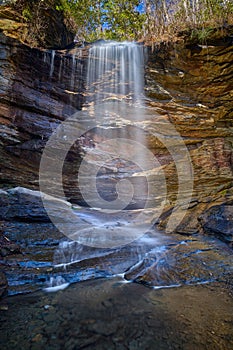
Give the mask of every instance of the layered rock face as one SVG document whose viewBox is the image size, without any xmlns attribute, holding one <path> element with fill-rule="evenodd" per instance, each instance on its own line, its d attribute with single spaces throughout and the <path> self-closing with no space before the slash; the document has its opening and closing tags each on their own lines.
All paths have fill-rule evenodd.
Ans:
<svg viewBox="0 0 233 350">
<path fill-rule="evenodd" d="M 176 129 L 183 138 L 191 156 L 193 171 L 193 180 L 194 184 L 193 197 L 190 205 L 176 208 L 177 211 L 187 210 L 186 217 L 177 229 L 178 232 L 194 232 L 199 229 L 197 218 L 199 214 L 214 204 L 220 204 L 224 202 L 229 202 L 233 194 L 232 182 L 233 160 L 232 145 L 233 141 L 232 124 L 233 115 L 232 102 L 233 90 L 232 86 L 233 76 L 233 42 L 231 36 L 227 36 L 206 45 L 192 44 L 181 42 L 171 45 L 161 46 L 153 52 L 149 53 L 148 65 L 146 77 L 147 81 L 147 94 L 151 99 L 150 103 L 158 114 L 166 119 L 176 127 Z M 170 209 L 175 201 L 175 184 L 172 180 L 175 176 L 176 170 L 172 161 L 165 165 L 168 181 L 170 204 L 167 209 Z M 149 146 L 158 154 L 157 145 L 153 137 Z M 164 227 L 168 215 L 164 215 L 161 221 L 161 226 Z"/>
<path fill-rule="evenodd" d="M 15 1 L 13 5 L 8 6 L 1 3 L 0 14 L 0 28 L 3 32 L 6 35 L 27 44 L 32 47 L 61 48 L 65 47 L 73 41 L 75 35 L 66 27 L 64 16 L 62 12 L 51 7 L 51 3 L 41 4 L 34 2 L 26 11 L 26 15 L 22 13 L 21 4 Z M 26 20 L 28 14 L 30 18 L 30 21 Z"/>
<path fill-rule="evenodd" d="M 176 206 L 178 187 L 176 164 L 168 150 L 151 132 L 146 132 L 147 145 L 159 161 L 166 175 L 168 192 L 165 213 L 161 216 L 160 225 L 163 229 L 174 206 L 177 212 L 186 210 L 186 217 L 177 228 L 178 232 L 194 233 L 200 229 L 197 218 L 204 211 L 214 205 L 220 205 L 232 199 L 232 141 L 232 107 L 233 49 L 232 40 L 230 36 L 208 46 L 186 44 L 181 41 L 172 45 L 162 45 L 153 52 L 149 50 L 146 77 L 146 103 L 150 111 L 150 118 L 145 122 L 146 130 L 152 130 L 158 121 L 172 124 L 185 142 L 192 160 L 194 188 L 191 203 Z M 82 108 L 85 94 L 85 81 L 87 62 L 87 49 L 81 48 L 63 51 L 47 51 L 32 49 L 0 34 L 1 46 L 0 68 L 1 72 L 0 111 L 1 132 L 0 137 L 1 183 L 2 187 L 24 186 L 33 189 L 38 189 L 38 172 L 41 153 L 49 136 L 58 125 L 69 116 Z M 76 171 L 71 163 L 79 157 L 79 147 L 70 152 L 70 164 L 68 159 L 67 172 L 74 173 L 74 186 L 76 186 Z M 83 146 L 92 147 L 92 139 L 96 143 L 101 142 L 101 130 L 95 135 L 86 135 L 82 140 Z M 120 124 L 116 128 L 126 127 Z M 73 189 L 70 185 L 71 198 Z"/>
<path fill-rule="evenodd" d="M 42 150 L 49 136 L 59 123 L 73 113 L 81 108 L 83 100 L 85 69 L 84 50 L 79 49 L 74 52 L 70 50 L 62 51 L 44 51 L 30 48 L 0 33 L 1 56 L 0 61 L 0 120 L 1 124 L 0 141 L 1 182 L 4 187 L 10 187 L 17 184 L 32 188 L 38 188 L 38 169 Z"/>
</svg>

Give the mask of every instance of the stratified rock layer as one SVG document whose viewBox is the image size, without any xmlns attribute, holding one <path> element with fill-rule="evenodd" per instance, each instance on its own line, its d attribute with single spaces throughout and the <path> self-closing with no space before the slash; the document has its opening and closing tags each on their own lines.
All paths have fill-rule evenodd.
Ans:
<svg viewBox="0 0 233 350">
<path fill-rule="evenodd" d="M 186 210 L 186 216 L 182 223 L 176 228 L 177 232 L 194 233 L 199 229 L 197 217 L 214 204 L 220 204 L 232 198 L 233 193 L 232 188 L 233 152 L 232 154 L 233 132 L 232 124 L 233 118 L 232 100 L 233 92 L 232 84 L 233 76 L 233 46 L 232 37 L 227 35 L 219 40 L 214 41 L 207 45 L 194 44 L 181 41 L 172 45 L 167 44 L 160 46 L 153 52 L 149 52 L 148 66 L 146 75 L 147 83 L 147 95 L 151 100 L 150 104 L 154 107 L 155 111 L 173 124 L 186 143 L 192 160 L 194 189 L 193 190 L 193 198 L 190 204 L 174 208 L 178 212 Z M 165 163 L 164 167 L 168 180 L 168 196 L 170 203 L 167 208 L 167 216 L 165 212 L 161 220 L 161 227 L 165 227 L 170 212 L 176 200 L 177 185 L 174 180 L 176 171 L 173 161 Z M 155 154 L 159 154 L 157 145 L 152 136 L 149 144 Z"/>
<path fill-rule="evenodd" d="M 7 290 L 8 283 L 6 277 L 4 273 L 0 271 L 0 298 Z"/>
<path fill-rule="evenodd" d="M 83 57 L 83 50 L 79 49 L 74 52 L 66 50 L 66 56 L 64 52 L 46 51 L 33 49 L 1 34 L 0 35 L 0 121 L 1 125 L 0 136 L 1 183 L 6 187 L 13 185 L 21 185 L 31 188 L 38 188 L 38 170 L 42 150 L 48 138 L 60 122 L 81 108 L 83 100 L 85 69 L 85 61 Z"/>
<path fill-rule="evenodd" d="M 8 2 L 9 4 L 4 6 L 1 2 L 0 15 L 0 30 L 6 35 L 28 44 L 32 47 L 37 47 L 37 46 L 49 48 L 58 48 L 65 47 L 73 41 L 75 35 L 66 27 L 64 14 L 60 11 L 51 7 L 51 5 L 48 1 L 43 7 L 43 2 L 39 4 L 32 3 L 30 7 L 28 8 L 24 6 L 24 11 L 22 8 L 22 2 L 16 1 Z M 30 20 L 26 20 L 25 11 L 29 14 Z"/>
</svg>

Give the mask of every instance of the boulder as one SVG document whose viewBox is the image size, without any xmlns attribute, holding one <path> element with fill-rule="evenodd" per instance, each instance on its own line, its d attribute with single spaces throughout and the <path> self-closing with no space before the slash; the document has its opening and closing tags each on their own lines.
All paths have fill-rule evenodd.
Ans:
<svg viewBox="0 0 233 350">
<path fill-rule="evenodd" d="M 200 235 L 190 239 L 184 238 L 184 240 L 156 250 L 156 248 L 144 255 L 143 259 L 134 266 L 131 267 L 125 274 L 125 279 L 135 282 L 155 287 L 164 286 L 178 286 L 186 284 L 193 284 L 216 280 L 225 275 L 228 275 L 232 270 L 232 262 L 233 262 L 231 249 L 227 247 L 223 249 L 224 244 L 221 241 L 213 243 Z"/>
<path fill-rule="evenodd" d="M 50 222 L 47 212 L 44 207 L 45 200 L 50 209 L 50 215 L 54 217 L 59 222 L 66 218 L 69 213 L 70 208 L 71 204 L 55 197 L 45 196 L 42 192 L 28 189 L 21 187 L 15 187 L 17 188 L 10 189 L 6 191 L 0 190 L 0 220 L 14 220 L 18 221 L 39 222 Z M 42 200 L 43 197 L 44 202 Z"/>
<path fill-rule="evenodd" d="M 221 205 L 212 206 L 211 208 L 202 213 L 199 217 L 199 221 L 204 233 L 214 235 L 233 246 L 233 203 L 232 202 L 228 203 L 225 203 Z"/>
</svg>

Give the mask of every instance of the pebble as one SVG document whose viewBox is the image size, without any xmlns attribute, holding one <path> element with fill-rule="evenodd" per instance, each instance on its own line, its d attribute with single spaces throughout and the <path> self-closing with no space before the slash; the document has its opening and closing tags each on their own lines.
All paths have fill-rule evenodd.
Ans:
<svg viewBox="0 0 233 350">
<path fill-rule="evenodd" d="M 8 310 L 8 306 L 9 305 L 4 304 L 0 305 L 0 310 L 3 311 L 7 311 Z"/>
<path fill-rule="evenodd" d="M 43 336 L 40 334 L 39 334 L 35 335 L 35 337 L 31 340 L 34 342 L 40 342 L 42 340 Z"/>
</svg>

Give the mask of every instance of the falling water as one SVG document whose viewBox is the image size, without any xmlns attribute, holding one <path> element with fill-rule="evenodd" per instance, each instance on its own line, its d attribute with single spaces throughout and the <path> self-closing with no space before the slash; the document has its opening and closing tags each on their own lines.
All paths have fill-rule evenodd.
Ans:
<svg viewBox="0 0 233 350">
<path fill-rule="evenodd" d="M 52 77 L 54 70 L 54 64 L 55 50 L 52 50 L 51 54 L 51 58 L 50 73 L 50 77 Z"/>
<path fill-rule="evenodd" d="M 144 50 L 143 46 L 128 42 L 116 43 L 118 42 L 101 42 L 92 46 L 89 51 L 87 75 L 87 89 L 89 94 L 89 98 L 95 101 L 98 102 L 113 98 L 123 99 L 126 98 L 135 100 L 139 100 L 143 97 L 144 83 Z"/>
<path fill-rule="evenodd" d="M 87 74 L 87 101 L 93 108 L 93 115 L 100 130 L 103 139 L 112 140 L 110 145 L 101 144 L 97 142 L 96 148 L 101 150 L 105 155 L 105 159 L 114 159 L 107 164 L 110 169 L 115 169 L 115 175 L 99 178 L 99 183 L 103 182 L 103 187 L 107 188 L 107 184 L 115 177 L 117 182 L 119 179 L 119 173 L 124 174 L 129 180 L 129 173 L 133 174 L 144 169 L 150 169 L 152 163 L 150 158 L 147 167 L 148 154 L 146 146 L 145 134 L 140 125 L 145 119 L 143 106 L 144 88 L 144 46 L 131 42 L 124 42 L 100 41 L 90 47 L 89 52 Z M 131 175 L 130 183 L 126 183 L 122 189 L 121 194 L 127 198 L 131 196 L 133 191 L 136 196 L 146 198 L 147 186 L 143 177 L 132 179 Z M 100 194 L 104 199 L 113 200 L 111 196 L 111 190 L 103 190 Z M 136 202 L 135 207 L 143 207 Z M 132 202 L 129 198 L 129 206 L 132 207 Z M 101 201 L 97 200 L 96 205 L 98 206 Z M 109 201 L 105 205 L 109 208 Z M 115 192 L 116 196 L 120 194 Z M 135 202 L 135 195 L 133 200 Z"/>
</svg>

